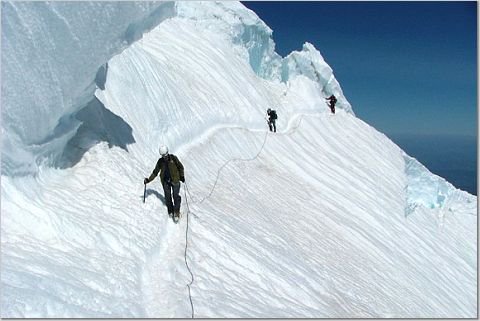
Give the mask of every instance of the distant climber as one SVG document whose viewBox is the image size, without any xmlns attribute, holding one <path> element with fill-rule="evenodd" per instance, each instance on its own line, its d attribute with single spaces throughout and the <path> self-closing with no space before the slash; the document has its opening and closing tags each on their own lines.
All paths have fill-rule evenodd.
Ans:
<svg viewBox="0 0 480 321">
<path fill-rule="evenodd" d="M 169 154 L 167 146 L 162 145 L 159 149 L 160 157 L 153 171 L 149 177 L 144 179 L 144 184 L 148 184 L 150 182 L 159 174 L 164 192 L 167 207 L 169 216 L 173 216 L 174 221 L 178 221 L 180 214 L 181 197 L 180 194 L 180 181 L 185 183 L 184 168 L 182 164 L 176 156 L 172 154 Z M 172 190 L 173 192 L 173 202 L 172 199 Z"/>
<path fill-rule="evenodd" d="M 332 113 L 335 114 L 335 105 L 337 101 L 336 97 L 333 94 L 329 97 L 325 99 L 328 100 L 330 102 L 329 106 L 331 110 Z"/>
<path fill-rule="evenodd" d="M 271 132 L 273 128 L 273 131 L 276 132 L 276 119 L 278 118 L 277 115 L 276 111 L 269 108 L 267 110 L 267 118 L 266 118 Z"/>
</svg>

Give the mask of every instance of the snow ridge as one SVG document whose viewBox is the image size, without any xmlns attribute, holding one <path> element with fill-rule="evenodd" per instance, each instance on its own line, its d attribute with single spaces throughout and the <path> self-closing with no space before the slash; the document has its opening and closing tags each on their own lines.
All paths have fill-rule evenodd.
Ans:
<svg viewBox="0 0 480 321">
<path fill-rule="evenodd" d="M 354 115 L 328 65 L 311 43 L 282 59 L 275 54 L 270 30 L 254 13 L 235 2 L 123 3 L 25 3 L 2 3 L 2 41 L 9 49 L 2 52 L 2 79 L 2 97 L 10 106 L 2 112 L 2 226 L 1 317 L 182 318 L 192 316 L 187 286 L 192 278 L 185 264 L 186 220 L 174 225 L 166 213 L 161 187 L 157 179 L 146 187 L 147 202 L 143 203 L 143 178 L 149 175 L 158 158 L 158 144 L 166 144 L 185 166 L 186 184 L 182 186 L 182 212 L 190 218 L 187 260 L 196 279 L 190 290 L 198 318 L 288 318 L 406 317 L 411 318 L 476 317 L 477 225 L 475 198 L 435 176 L 386 137 Z M 38 50 L 39 61 L 31 67 L 27 59 L 18 62 L 45 109 L 30 110 L 21 96 L 25 90 L 11 63 L 14 45 L 24 58 Z M 267 107 L 278 110 L 278 133 L 268 133 L 264 117 Z M 324 99 L 331 92 L 340 95 L 337 113 L 332 115 Z M 59 57 L 52 49 L 71 43 Z M 154 25 L 153 20 L 162 22 L 139 38 L 140 33 Z M 33 126 L 48 120 L 37 132 Z M 52 33 L 43 37 L 46 28 Z"/>
</svg>

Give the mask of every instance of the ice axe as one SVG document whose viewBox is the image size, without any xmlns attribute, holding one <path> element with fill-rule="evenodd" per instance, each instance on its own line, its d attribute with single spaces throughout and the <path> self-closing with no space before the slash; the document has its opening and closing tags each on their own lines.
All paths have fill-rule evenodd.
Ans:
<svg viewBox="0 0 480 321">
<path fill-rule="evenodd" d="M 146 193 L 146 185 L 144 182 L 144 190 L 143 199 L 143 203 L 145 203 Z"/>
</svg>

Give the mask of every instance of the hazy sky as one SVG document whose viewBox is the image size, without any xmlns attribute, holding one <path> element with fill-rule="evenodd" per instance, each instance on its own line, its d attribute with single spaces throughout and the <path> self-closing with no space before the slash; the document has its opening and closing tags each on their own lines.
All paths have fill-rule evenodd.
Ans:
<svg viewBox="0 0 480 321">
<path fill-rule="evenodd" d="M 327 2 L 322 1 L 302 2 L 273 2 L 242 2 L 253 11 L 272 29 L 277 52 L 284 57 L 294 50 L 301 50 L 303 43 L 307 41 L 314 44 L 331 67 L 356 115 L 387 135 L 403 134 L 466 135 L 477 136 L 477 51 L 476 2 L 361 2 L 357 1 Z"/>
</svg>

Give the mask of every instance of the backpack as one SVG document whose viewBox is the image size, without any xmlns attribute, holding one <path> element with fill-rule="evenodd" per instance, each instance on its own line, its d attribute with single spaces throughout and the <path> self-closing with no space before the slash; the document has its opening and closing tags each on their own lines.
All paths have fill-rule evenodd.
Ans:
<svg viewBox="0 0 480 321">
<path fill-rule="evenodd" d="M 277 114 L 275 110 L 271 110 L 270 114 L 270 118 L 274 120 L 277 119 Z"/>
</svg>

